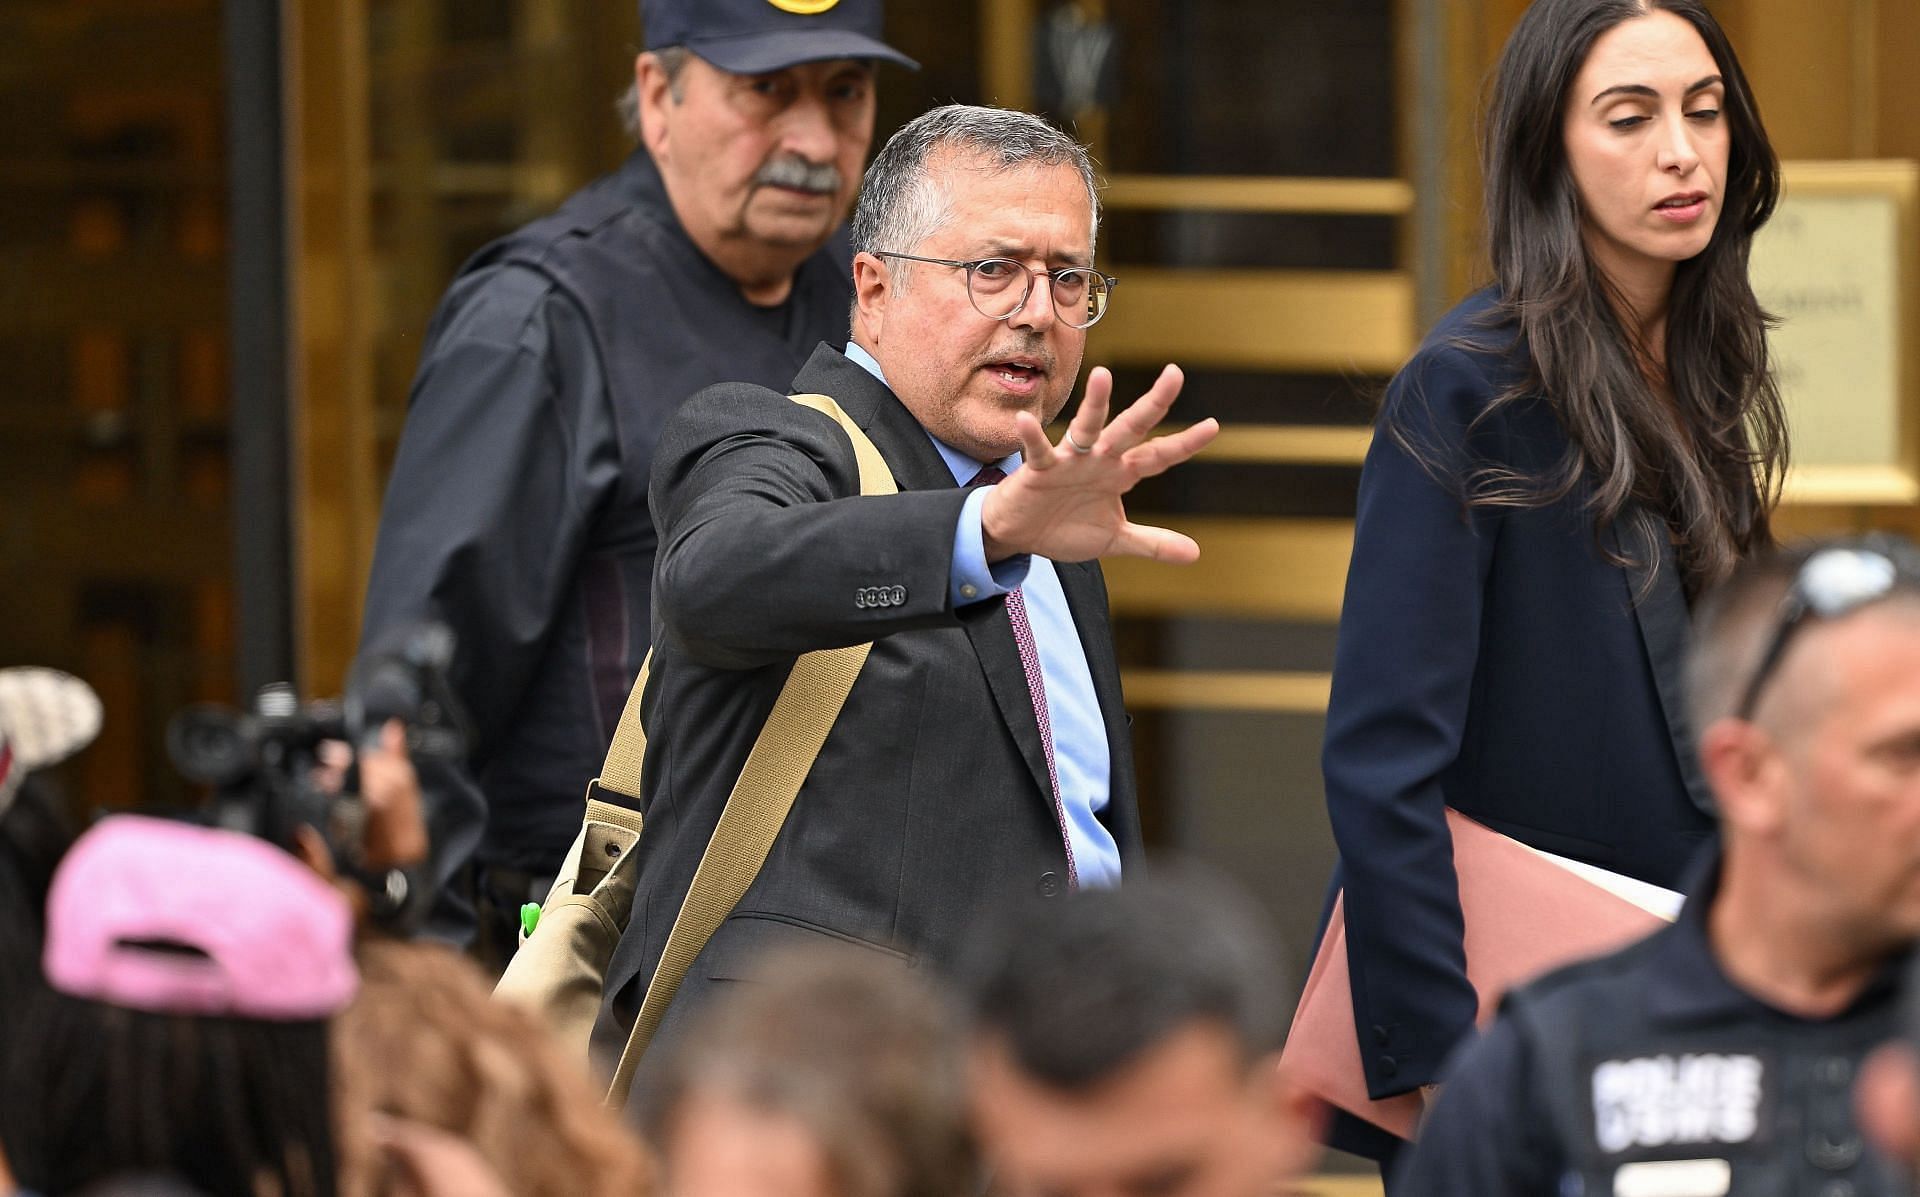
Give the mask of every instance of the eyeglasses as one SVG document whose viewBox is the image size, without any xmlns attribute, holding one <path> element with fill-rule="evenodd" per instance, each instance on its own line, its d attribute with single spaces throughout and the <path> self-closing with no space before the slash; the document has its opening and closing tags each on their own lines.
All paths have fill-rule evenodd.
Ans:
<svg viewBox="0 0 1920 1197">
<path fill-rule="evenodd" d="M 1817 550 L 1802 563 L 1778 611 L 1774 630 L 1734 712 L 1736 719 L 1749 720 L 1771 673 L 1776 669 L 1795 631 L 1811 618 L 1836 619 L 1889 595 L 1899 586 L 1920 587 L 1920 555 L 1902 541 L 1875 537 L 1873 543 L 1838 545 Z"/>
<path fill-rule="evenodd" d="M 966 270 L 969 300 L 980 314 L 992 320 L 1007 320 L 1025 306 L 1037 276 L 1050 279 L 1053 304 L 1058 318 L 1075 329 L 1085 329 L 1102 319 L 1113 288 L 1119 280 L 1091 268 L 1075 267 L 1039 270 L 1011 258 L 994 258 L 966 261 L 933 258 L 889 251 L 872 251 L 876 257 L 893 258 Z"/>
</svg>

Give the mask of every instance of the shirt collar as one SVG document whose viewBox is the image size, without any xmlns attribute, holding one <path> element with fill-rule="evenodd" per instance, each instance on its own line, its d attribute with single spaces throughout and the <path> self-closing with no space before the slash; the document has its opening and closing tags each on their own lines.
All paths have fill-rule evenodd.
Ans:
<svg viewBox="0 0 1920 1197">
<path fill-rule="evenodd" d="M 1902 952 L 1882 966 L 1854 1001 L 1832 1020 L 1809 1020 L 1776 1009 L 1738 987 L 1724 972 L 1715 954 L 1708 931 L 1708 916 L 1722 876 L 1722 850 L 1717 844 L 1696 863 L 1684 888 L 1688 896 L 1674 925 L 1659 934 L 1647 992 L 1649 1015 L 1662 1022 L 1690 1025 L 1748 1017 L 1761 1012 L 1776 1018 L 1800 1022 L 1841 1020 L 1892 998 L 1911 952 Z"/>
<path fill-rule="evenodd" d="M 952 474 L 957 484 L 964 486 L 972 481 L 984 464 L 953 448 L 928 432 L 928 436 Z M 849 341 L 845 348 L 845 356 L 866 370 L 884 385 L 888 383 L 882 367 L 871 354 L 856 342 Z M 1009 475 L 1019 468 L 1022 458 L 1018 451 L 993 464 Z"/>
</svg>

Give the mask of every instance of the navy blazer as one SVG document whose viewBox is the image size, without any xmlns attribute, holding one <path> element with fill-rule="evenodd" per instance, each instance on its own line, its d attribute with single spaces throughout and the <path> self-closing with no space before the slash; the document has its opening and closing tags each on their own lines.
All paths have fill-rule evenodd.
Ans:
<svg viewBox="0 0 1920 1197">
<path fill-rule="evenodd" d="M 1549 506 L 1515 509 L 1464 506 L 1461 477 L 1485 464 L 1543 474 L 1562 458 L 1568 438 L 1545 400 L 1522 400 L 1474 422 L 1527 366 L 1512 325 L 1493 326 L 1495 295 L 1483 290 L 1448 313 L 1393 381 L 1361 477 L 1354 548 L 1342 613 L 1323 757 L 1326 797 L 1339 854 L 1354 1012 L 1369 1093 L 1377 1099 L 1436 1081 L 1448 1052 L 1472 1027 L 1478 1003 L 1464 971 L 1462 918 L 1443 807 L 1453 808 L 1531 845 L 1671 888 L 1715 826 L 1682 708 L 1681 660 L 1687 635 L 1688 607 L 1670 545 L 1630 546 L 1624 521 L 1598 535 L 1581 490 Z M 1409 431 L 1435 469 L 1426 468 L 1385 432 L 1389 417 Z M 1624 568 L 1609 553 L 1638 562 Z"/>
</svg>

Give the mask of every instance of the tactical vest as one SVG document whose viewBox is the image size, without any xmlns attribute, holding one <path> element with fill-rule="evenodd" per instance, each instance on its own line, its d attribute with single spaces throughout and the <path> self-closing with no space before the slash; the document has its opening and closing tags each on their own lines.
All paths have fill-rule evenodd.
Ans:
<svg viewBox="0 0 1920 1197">
<path fill-rule="evenodd" d="M 1649 1016 L 1640 997 L 1644 964 L 1661 935 L 1616 957 L 1576 969 L 1581 983 L 1563 985 L 1558 977 L 1512 994 L 1504 1008 L 1526 1048 L 1526 1090 L 1535 1099 L 1540 1135 L 1556 1145 L 1562 1157 L 1561 1197 L 1893 1197 L 1908 1191 L 1893 1169 L 1865 1144 L 1854 1116 L 1852 1091 L 1861 1060 L 1896 1033 L 1897 1003 L 1888 999 L 1828 1022 L 1805 1022 L 1754 1004 L 1746 1018 L 1701 1025 L 1660 1024 Z"/>
</svg>

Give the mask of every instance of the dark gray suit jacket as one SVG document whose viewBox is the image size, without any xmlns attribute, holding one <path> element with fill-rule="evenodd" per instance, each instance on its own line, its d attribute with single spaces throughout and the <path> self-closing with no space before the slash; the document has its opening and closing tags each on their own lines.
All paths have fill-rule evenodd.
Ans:
<svg viewBox="0 0 1920 1197">
<path fill-rule="evenodd" d="M 640 879 L 632 921 L 610 965 L 595 1051 L 617 1054 L 732 784 L 798 654 L 872 640 L 875 645 L 757 881 L 693 966 L 655 1042 L 657 1050 L 715 982 L 736 978 L 764 947 L 786 941 L 841 941 L 905 955 L 938 968 L 952 961 L 980 912 L 1015 895 L 1064 892 L 1067 867 L 1035 714 L 1002 600 L 951 607 L 948 594 L 955 525 L 965 496 L 919 422 L 879 380 L 824 344 L 795 378 L 793 392 L 831 395 L 879 447 L 901 490 L 897 496 L 861 497 L 852 445 L 833 421 L 759 385 L 722 383 L 691 398 L 665 428 L 654 463 L 650 502 L 661 542 L 654 576 L 654 658 L 643 706 L 646 729 Z M 1093 563 L 1056 563 L 1104 714 L 1111 755 L 1111 800 L 1104 816 L 1126 862 L 1138 862 L 1141 846 L 1130 744 L 1099 567 Z M 885 608 L 859 601 L 862 590 L 882 586 L 902 600 Z"/>
</svg>

